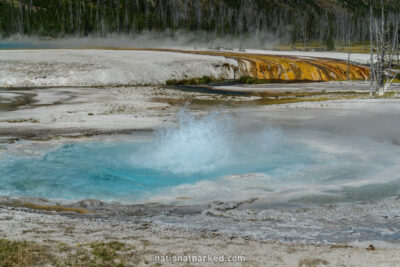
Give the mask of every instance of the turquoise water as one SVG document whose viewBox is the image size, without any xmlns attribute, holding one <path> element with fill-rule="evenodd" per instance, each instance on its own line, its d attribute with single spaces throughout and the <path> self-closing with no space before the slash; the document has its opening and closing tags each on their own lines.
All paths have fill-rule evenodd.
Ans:
<svg viewBox="0 0 400 267">
<path fill-rule="evenodd" d="M 151 140 L 140 142 L 104 142 L 68 143 L 44 152 L 39 156 L 9 155 L 0 161 L 0 194 L 65 199 L 77 199 L 94 198 L 108 201 L 139 202 L 181 185 L 193 185 L 201 181 L 215 181 L 229 175 L 253 173 L 264 174 L 268 176 L 267 180 L 258 181 L 257 187 L 270 186 L 272 191 L 276 185 L 328 183 L 337 180 L 355 179 L 377 169 L 376 165 L 361 160 L 353 155 L 337 155 L 319 150 L 289 139 L 283 130 L 265 127 L 254 131 L 237 132 L 231 117 L 223 115 L 214 114 L 198 119 L 182 112 L 179 116 L 178 126 L 159 130 Z M 238 190 L 255 190 L 244 184 L 242 188 L 227 192 L 238 192 Z M 218 184 L 226 192 L 230 184 Z"/>
<path fill-rule="evenodd" d="M 41 49 L 52 48 L 53 46 L 48 43 L 42 43 L 44 42 L 39 43 L 25 42 L 1 42 L 0 40 L 0 49 Z"/>
</svg>

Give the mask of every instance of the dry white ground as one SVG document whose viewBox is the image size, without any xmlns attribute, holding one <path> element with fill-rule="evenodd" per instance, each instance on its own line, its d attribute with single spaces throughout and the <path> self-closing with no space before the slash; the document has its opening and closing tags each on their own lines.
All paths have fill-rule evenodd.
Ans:
<svg viewBox="0 0 400 267">
<path fill-rule="evenodd" d="M 179 80 L 197 77 L 208 76 L 230 79 L 234 78 L 233 67 L 237 66 L 237 60 L 220 57 L 168 52 L 120 50 L 69 50 L 58 49 L 54 50 L 0 50 L 0 87 L 30 87 L 53 86 L 92 86 L 165 84 L 168 79 L 175 79 Z"/>
<path fill-rule="evenodd" d="M 151 265 L 159 263 L 163 266 L 259 266 L 398 266 L 400 259 L 399 250 L 394 248 L 377 248 L 373 250 L 367 250 L 368 244 L 363 247 L 331 246 L 320 246 L 301 244 L 286 244 L 278 242 L 259 241 L 233 236 L 215 234 L 207 232 L 191 232 L 144 223 L 135 223 L 112 221 L 90 220 L 54 215 L 31 213 L 17 209 L 0 208 L 0 237 L 16 240 L 30 240 L 53 247 L 66 246 L 72 251 L 80 245 L 88 243 L 118 241 L 134 247 L 135 255 L 131 265 L 136 266 Z M 196 263 L 156 262 L 155 256 L 182 256 L 186 255 L 199 256 L 245 256 L 246 262 L 208 262 Z"/>
<path fill-rule="evenodd" d="M 347 53 L 335 52 L 326 52 L 328 51 L 320 52 L 313 52 L 291 51 L 281 51 L 267 50 L 247 49 L 246 52 L 249 53 L 255 53 L 273 55 L 285 55 L 302 57 L 306 58 L 311 57 L 321 58 L 338 59 L 346 61 L 348 60 L 348 55 Z M 362 53 L 351 53 L 350 56 L 350 60 L 357 63 L 364 64 L 368 64 L 370 61 L 370 54 Z"/>
</svg>

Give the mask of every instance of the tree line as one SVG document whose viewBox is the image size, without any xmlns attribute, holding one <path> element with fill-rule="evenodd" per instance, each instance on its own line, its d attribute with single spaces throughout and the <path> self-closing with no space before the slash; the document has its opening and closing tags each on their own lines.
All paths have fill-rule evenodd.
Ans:
<svg viewBox="0 0 400 267">
<path fill-rule="evenodd" d="M 100 36 L 105 36 L 111 33 L 127 34 L 138 33 L 145 31 L 202 31 L 212 33 L 218 36 L 230 35 L 245 36 L 268 33 L 291 42 L 299 42 L 320 41 L 328 44 L 333 40 L 345 42 L 361 42 L 369 40 L 369 8 L 372 3 L 374 13 L 379 14 L 381 2 L 372 0 L 0 0 L 0 34 L 4 37 L 15 34 L 60 37 L 72 35 L 81 36 L 95 35 Z M 395 24 L 399 22 L 400 0 L 384 0 L 386 17 L 393 30 L 396 28 Z"/>
</svg>

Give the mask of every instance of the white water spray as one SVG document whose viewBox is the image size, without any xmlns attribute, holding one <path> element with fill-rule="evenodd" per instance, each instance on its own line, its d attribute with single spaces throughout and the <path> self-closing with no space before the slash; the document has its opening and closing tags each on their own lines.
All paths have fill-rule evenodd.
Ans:
<svg viewBox="0 0 400 267">
<path fill-rule="evenodd" d="M 134 164 L 139 164 L 148 168 L 153 169 L 163 170 L 178 174 L 187 174 L 211 171 L 228 163 L 232 155 L 231 145 L 234 134 L 232 119 L 229 115 L 225 115 L 214 112 L 201 118 L 197 119 L 192 115 L 184 111 L 180 111 L 177 116 L 178 122 L 177 127 L 170 127 L 159 130 L 156 134 L 156 139 L 151 146 L 146 148 L 139 159 L 136 153 L 132 160 Z"/>
</svg>

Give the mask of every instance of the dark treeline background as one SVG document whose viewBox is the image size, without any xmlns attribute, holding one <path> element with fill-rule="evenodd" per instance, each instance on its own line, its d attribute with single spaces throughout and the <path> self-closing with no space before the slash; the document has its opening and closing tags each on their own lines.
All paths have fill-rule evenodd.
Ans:
<svg viewBox="0 0 400 267">
<path fill-rule="evenodd" d="M 374 12 L 378 17 L 381 1 L 365 0 L 0 0 L 0 35 L 6 37 L 15 34 L 60 37 L 73 35 L 78 36 L 105 36 L 111 33 L 127 34 L 138 33 L 145 31 L 202 31 L 212 33 L 218 36 L 231 35 L 242 36 L 269 33 L 288 42 L 322 41 L 326 42 L 330 40 L 360 42 L 369 40 L 369 2 L 373 2 Z M 386 17 L 391 24 L 399 23 L 400 0 L 385 0 Z"/>
</svg>

